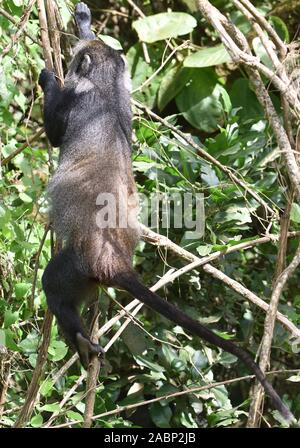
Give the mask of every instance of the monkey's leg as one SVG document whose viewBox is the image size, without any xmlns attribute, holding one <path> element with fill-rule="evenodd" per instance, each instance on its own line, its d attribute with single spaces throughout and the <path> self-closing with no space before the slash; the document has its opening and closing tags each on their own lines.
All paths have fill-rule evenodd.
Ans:
<svg viewBox="0 0 300 448">
<path fill-rule="evenodd" d="M 66 249 L 51 259 L 45 270 L 42 280 L 44 290 L 46 295 L 49 308 L 56 318 L 63 332 L 68 340 L 77 349 L 82 365 L 87 368 L 92 356 L 103 354 L 103 349 L 97 344 L 91 342 L 82 324 L 78 311 L 81 302 L 93 294 L 98 286 L 80 270 L 78 261 L 76 255 L 72 249 Z"/>
<path fill-rule="evenodd" d="M 90 26 L 91 28 L 91 13 L 88 7 L 85 3 L 81 2 L 76 5 L 75 12 L 75 19 L 78 27 L 80 40 L 81 39 L 85 39 L 87 40 L 91 39 L 95 39 L 95 34 L 91 31 Z"/>
</svg>

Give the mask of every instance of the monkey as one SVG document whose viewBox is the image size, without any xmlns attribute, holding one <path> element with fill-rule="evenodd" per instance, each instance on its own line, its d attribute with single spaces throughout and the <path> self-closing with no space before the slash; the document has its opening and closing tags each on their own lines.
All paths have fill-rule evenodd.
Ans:
<svg viewBox="0 0 300 448">
<path fill-rule="evenodd" d="M 44 119 L 46 134 L 53 147 L 60 147 L 57 168 L 48 185 L 48 192 L 51 202 L 50 221 L 57 235 L 64 243 L 59 253 L 53 256 L 46 267 L 42 277 L 42 284 L 49 308 L 55 317 L 70 346 L 77 350 L 82 365 L 87 368 L 92 357 L 104 355 L 100 345 L 92 342 L 80 318 L 79 306 L 95 293 L 100 285 L 123 289 L 157 312 L 205 341 L 234 355 L 252 371 L 263 386 L 274 406 L 288 422 L 294 421 L 294 416 L 278 395 L 250 354 L 232 342 L 222 338 L 143 285 L 133 267 L 133 254 L 141 233 L 138 217 L 139 207 L 131 160 L 132 117 L 129 72 L 123 55 L 95 37 L 91 29 L 91 12 L 84 3 L 78 3 L 75 9 L 75 18 L 79 32 L 79 42 L 74 49 L 74 55 L 66 75 L 64 87 L 60 87 L 53 72 L 43 68 L 39 78 L 39 83 L 44 93 Z M 107 222 L 110 201 L 115 205 L 115 216 Z"/>
</svg>

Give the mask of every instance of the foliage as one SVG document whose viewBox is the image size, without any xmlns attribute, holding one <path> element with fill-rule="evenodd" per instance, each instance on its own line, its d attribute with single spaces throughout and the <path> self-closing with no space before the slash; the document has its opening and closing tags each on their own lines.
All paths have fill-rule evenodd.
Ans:
<svg viewBox="0 0 300 448">
<path fill-rule="evenodd" d="M 126 53 L 132 77 L 133 98 L 165 117 L 225 166 L 230 167 L 278 213 L 285 207 L 287 184 L 284 164 L 263 111 L 244 73 L 232 63 L 217 36 L 195 9 L 192 1 L 171 1 L 172 12 L 156 9 L 155 2 L 137 2 L 148 17 L 140 19 L 124 1 L 102 2 L 124 14 L 119 16 L 93 11 L 95 29 L 101 28 L 101 35 L 109 36 L 120 42 Z M 8 380 L 3 413 L 0 406 L 0 426 L 12 426 L 24 401 L 41 341 L 41 328 L 46 307 L 45 296 L 41 287 L 41 276 L 50 257 L 51 241 L 48 235 L 39 253 L 46 226 L 48 205 L 45 189 L 51 172 L 57 161 L 57 150 L 51 151 L 43 135 L 3 167 L 0 182 L 0 346 L 6 346 L 9 370 L 1 369 L 2 389 Z M 186 228 L 157 229 L 179 245 L 201 256 L 253 239 L 267 227 L 259 204 L 218 168 L 202 159 L 195 150 L 166 127 L 135 108 L 134 123 L 133 164 L 139 191 L 149 197 L 154 193 L 203 193 L 205 201 L 205 234 L 201 239 L 187 240 Z M 140 315 L 141 327 L 131 324 L 109 351 L 96 392 L 95 414 L 102 414 L 116 408 L 230 378 L 246 375 L 247 371 L 233 356 L 205 344 L 145 308 Z M 240 426 L 246 423 L 250 382 L 244 381 L 194 393 L 164 399 L 133 411 L 99 418 L 94 425 L 103 427 L 156 426 L 160 428 Z M 160 294 L 222 336 L 236 340 L 255 355 L 259 349 L 265 313 L 202 271 L 192 270 L 161 290 Z M 0 134 L 3 159 L 11 154 L 42 126 L 42 93 L 37 84 L 38 75 L 44 64 L 41 46 L 24 34 L 0 60 Z M 85 386 L 81 384 L 62 407 L 60 403 L 82 372 L 77 363 L 54 383 L 53 376 L 73 354 L 53 324 L 45 374 L 29 426 L 40 427 L 55 413 L 59 414 L 52 424 L 83 420 Z M 235 252 L 218 259 L 216 263 L 219 269 L 265 299 L 270 297 L 277 247 L 271 242 L 248 250 Z M 146 284 L 154 284 L 168 269 L 181 267 L 184 263 L 175 256 L 141 242 L 136 251 L 135 266 Z M 273 340 L 272 369 L 298 368 L 287 330 L 277 322 Z M 280 311 L 296 324 L 300 326 L 300 298 L 296 273 L 290 280 L 280 304 Z M 300 410 L 299 376 L 294 375 L 287 382 L 282 375 L 275 381 L 280 393 L 299 417 Z M 117 313 L 118 307 L 111 299 L 112 295 L 120 300 L 123 294 L 113 290 L 101 290 L 101 323 Z M 0 13 L 0 48 L 7 48 L 17 28 Z M 226 2 L 219 0 L 218 4 L 246 34 L 250 32 L 249 23 Z M 1 7 L 18 21 L 22 17 L 26 1 L 4 0 Z M 59 1 L 63 22 L 71 33 L 75 32 L 71 16 L 71 3 Z M 34 6 L 26 27 L 28 35 L 39 36 L 38 10 Z M 269 19 L 282 38 L 289 39 L 289 24 L 271 14 Z M 293 204 L 290 230 L 299 230 L 300 216 L 299 205 Z M 267 401 L 264 415 L 271 425 L 280 425 Z M 265 63 L 266 54 L 254 38 L 253 50 Z M 263 12 L 272 10 L 272 4 L 266 0 L 258 4 Z M 296 240 L 288 243 L 288 262 L 296 247 Z M 272 99 L 280 114 L 279 98 L 275 91 Z M 272 233 L 278 233 L 279 220 L 272 222 Z M 101 344 L 105 345 L 111 337 L 111 332 L 102 337 Z M 0 368 L 5 363 L 0 350 Z M 189 38 L 189 45 L 181 45 Z"/>
</svg>

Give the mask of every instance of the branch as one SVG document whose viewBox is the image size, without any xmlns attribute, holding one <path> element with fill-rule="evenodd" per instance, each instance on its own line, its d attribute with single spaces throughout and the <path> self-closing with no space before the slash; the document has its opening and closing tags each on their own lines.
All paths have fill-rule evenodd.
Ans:
<svg viewBox="0 0 300 448">
<path fill-rule="evenodd" d="M 45 0 L 46 4 L 46 8 L 48 27 L 48 31 L 50 39 L 52 50 L 53 62 L 54 70 L 60 82 L 60 85 L 63 86 L 64 82 L 64 77 L 63 73 L 61 53 L 60 40 L 60 33 L 58 27 L 58 23 L 56 19 L 58 12 L 56 4 L 53 0 Z"/>
<path fill-rule="evenodd" d="M 92 420 L 94 409 L 95 400 L 96 394 L 96 390 L 100 369 L 100 359 L 96 356 L 94 356 L 89 366 L 87 374 L 86 394 L 85 405 L 83 428 L 90 428 L 92 424 Z M 94 324 L 91 337 L 92 342 L 96 343 L 98 342 L 97 333 L 99 329 L 99 323 L 98 319 L 99 309 L 99 305 L 98 300 L 93 304 L 92 309 Z"/>
<path fill-rule="evenodd" d="M 50 340 L 52 323 L 53 317 L 48 309 L 45 314 L 44 321 L 41 332 L 43 336 L 43 340 L 41 346 L 39 350 L 35 369 L 34 370 L 30 385 L 29 386 L 24 404 L 20 412 L 14 427 L 19 428 L 24 427 L 32 414 L 35 403 L 36 398 L 39 390 L 39 381 L 42 376 L 45 364 L 47 357 L 48 348 Z"/>
<path fill-rule="evenodd" d="M 39 245 L 39 246 L 35 259 L 35 263 L 33 275 L 32 285 L 31 292 L 31 296 L 29 300 L 29 306 L 31 311 L 33 311 L 34 307 L 34 298 L 36 286 L 37 276 L 39 265 L 39 261 L 41 252 L 46 239 L 48 233 L 50 229 L 50 224 L 47 224 L 45 227 L 44 233 Z"/>
<path fill-rule="evenodd" d="M 287 207 L 286 213 L 282 216 L 281 223 L 281 231 L 277 259 L 277 263 L 275 275 L 275 282 L 269 308 L 265 318 L 264 331 L 261 347 L 260 360 L 259 364 L 262 371 L 265 372 L 269 366 L 271 349 L 276 316 L 280 297 L 283 289 L 289 277 L 297 267 L 300 262 L 300 244 L 290 265 L 284 271 L 287 243 L 287 238 L 292 201 L 290 200 Z M 253 389 L 253 398 L 250 409 L 247 426 L 250 427 L 254 427 L 258 426 L 260 415 L 260 410 L 262 403 L 264 393 L 257 383 L 256 383 Z"/>
<path fill-rule="evenodd" d="M 196 394 L 202 391 L 214 389 L 214 388 L 239 382 L 254 378 L 256 375 L 248 375 L 246 376 L 240 377 L 223 381 L 192 388 L 166 395 L 164 395 L 148 400 L 125 406 L 119 406 L 115 409 L 104 413 L 93 416 L 92 420 L 98 419 L 112 415 L 118 414 L 131 409 L 135 409 L 139 407 L 149 405 L 153 403 L 168 400 L 173 399 L 179 396 L 183 396 L 189 394 Z M 271 375 L 285 373 L 299 373 L 299 369 L 292 369 L 294 370 L 280 371 L 276 371 L 268 372 L 267 375 Z M 80 423 L 80 421 L 72 421 L 70 422 L 54 426 L 51 428 L 60 428 L 74 425 Z"/>
<path fill-rule="evenodd" d="M 29 137 L 27 142 L 25 143 L 20 147 L 12 153 L 7 157 L 2 160 L 1 165 L 3 166 L 7 164 L 16 156 L 28 147 L 32 143 L 36 141 L 45 131 L 44 128 L 41 128 L 40 130 L 36 132 L 33 136 Z"/>
<path fill-rule="evenodd" d="M 145 226 L 142 226 L 144 240 L 163 247 L 166 247 L 173 252 L 180 256 L 180 257 L 193 262 L 189 265 L 190 269 L 189 270 L 202 266 L 204 271 L 224 283 L 232 289 L 265 311 L 269 310 L 269 305 L 253 293 L 238 282 L 232 279 L 225 274 L 208 263 L 208 259 L 212 259 L 213 253 L 211 256 L 200 258 L 187 251 L 174 243 L 164 236 L 158 234 L 149 229 Z M 280 322 L 296 337 L 300 337 L 300 330 L 295 325 L 279 312 L 276 313 L 277 319 Z M 167 277 L 168 281 L 173 280 L 187 270 L 184 267 Z M 229 253 L 234 251 L 235 246 L 233 246 L 223 253 Z M 216 253 L 220 255 L 220 251 Z"/>
<path fill-rule="evenodd" d="M 48 33 L 48 27 L 45 7 L 44 0 L 37 0 L 38 13 L 40 26 L 40 30 L 42 45 L 44 59 L 46 68 L 49 70 L 53 70 L 52 50 Z"/>
</svg>

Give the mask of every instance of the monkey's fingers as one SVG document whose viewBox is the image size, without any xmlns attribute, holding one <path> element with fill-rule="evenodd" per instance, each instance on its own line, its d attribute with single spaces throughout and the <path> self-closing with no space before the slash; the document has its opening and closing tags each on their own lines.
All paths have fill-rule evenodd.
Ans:
<svg viewBox="0 0 300 448">
<path fill-rule="evenodd" d="M 81 333 L 77 333 L 76 335 L 77 343 L 77 348 L 81 363 L 82 363 L 83 367 L 87 370 L 90 362 L 93 357 L 96 356 L 101 359 L 103 359 L 105 353 L 103 349 L 100 345 L 93 343 L 87 338 L 82 335 Z"/>
</svg>

